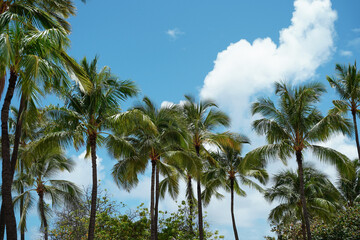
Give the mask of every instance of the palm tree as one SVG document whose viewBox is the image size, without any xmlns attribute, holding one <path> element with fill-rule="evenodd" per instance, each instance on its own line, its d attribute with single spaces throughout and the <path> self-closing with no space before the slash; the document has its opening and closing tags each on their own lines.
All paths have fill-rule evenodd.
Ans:
<svg viewBox="0 0 360 240">
<path fill-rule="evenodd" d="M 120 144 L 122 147 L 125 139 L 120 137 L 122 129 L 114 129 L 114 136 L 108 139 L 108 148 L 115 157 L 120 159 L 113 169 L 113 177 L 118 186 L 124 188 L 128 191 L 138 183 L 137 175 L 145 171 L 149 159 L 152 167 L 151 174 L 151 187 L 150 206 L 151 228 L 151 239 L 157 239 L 158 207 L 160 190 L 159 179 L 160 172 L 170 180 L 174 178 L 174 169 L 164 161 L 168 158 L 167 153 L 177 147 L 182 137 L 176 110 L 174 106 L 169 106 L 158 108 L 155 105 L 149 98 L 144 97 L 143 101 L 143 105 L 136 106 L 133 111 L 138 111 L 150 122 L 149 125 L 153 127 L 149 129 L 144 125 L 140 126 L 130 133 L 132 137 L 128 138 L 128 143 L 134 151 L 130 151 L 130 155 L 124 153 L 124 147 L 119 148 Z M 172 181 L 173 184 L 168 188 L 173 196 L 177 194 L 178 188 L 176 181 Z"/>
<path fill-rule="evenodd" d="M 279 205 L 272 209 L 269 215 L 269 220 L 277 224 L 277 225 L 301 222 L 303 239 L 306 239 L 306 232 L 301 200 L 300 196 L 299 173 L 292 170 L 285 170 L 273 176 L 274 186 L 267 189 L 264 195 L 266 200 L 270 202 L 279 201 Z M 326 175 L 312 167 L 310 164 L 305 164 L 304 169 L 304 188 L 309 215 L 312 217 L 318 217 L 325 221 L 329 221 L 339 208 L 340 195 L 338 191 L 328 179 Z"/>
<path fill-rule="evenodd" d="M 189 135 L 191 150 L 195 152 L 197 157 L 201 158 L 200 151 L 206 151 L 204 144 L 214 142 L 217 135 L 211 132 L 213 130 L 217 127 L 224 126 L 228 126 L 230 121 L 228 116 L 219 110 L 215 110 L 214 108 L 218 108 L 214 102 L 207 100 L 203 100 L 198 103 L 195 102 L 195 99 L 189 96 L 185 96 L 186 100 L 183 106 L 183 113 Z M 201 171 L 200 166 L 197 170 L 196 178 L 197 182 L 197 198 L 198 216 L 199 234 L 200 240 L 204 240 L 203 219 L 202 210 L 201 187 Z M 192 176 L 189 176 L 188 181 L 191 183 Z"/>
<path fill-rule="evenodd" d="M 21 133 L 21 121 L 18 122 L 15 132 L 15 139 L 13 145 L 13 152 L 11 156 L 10 152 L 10 145 L 8 123 L 10 106 L 17 83 L 21 86 L 21 90 L 30 89 L 29 85 L 37 85 L 38 90 L 41 85 L 48 85 L 52 82 L 57 82 L 51 78 L 62 80 L 65 74 L 61 68 L 61 64 L 66 62 L 71 64 L 71 58 L 70 60 L 63 50 L 68 46 L 69 42 L 65 33 L 60 29 L 50 29 L 42 31 L 34 29 L 30 31 L 16 23 L 10 28 L 4 29 L 0 33 L 0 60 L 4 69 L 9 71 L 10 76 L 8 86 L 1 111 L 2 131 L 2 155 L 3 161 L 2 188 L 3 210 L 1 216 L 5 216 L 5 219 L 1 218 L 1 226 L 4 226 L 4 221 L 9 223 L 7 231 L 8 236 L 12 239 L 16 239 L 16 224 L 11 199 L 11 188 Z M 19 120 L 25 105 L 25 99 L 30 96 L 28 92 L 23 92 L 19 111 Z M 36 91 L 31 93 L 36 94 Z"/>
<path fill-rule="evenodd" d="M 358 132 L 356 117 L 360 115 L 360 71 L 357 71 L 356 61 L 354 65 L 348 65 L 348 68 L 344 65 L 336 64 L 337 78 L 327 76 L 327 80 L 340 96 L 341 100 L 333 100 L 334 108 L 332 111 L 343 113 L 351 112 L 353 119 L 355 137 L 358 154 L 358 158 L 360 159 L 360 146 Z"/>
<path fill-rule="evenodd" d="M 68 181 L 51 179 L 62 170 L 71 171 L 74 162 L 66 157 L 65 156 L 63 150 L 59 147 L 50 147 L 37 149 L 33 149 L 31 143 L 30 143 L 24 151 L 22 155 L 23 160 L 32 162 L 31 166 L 27 169 L 25 173 L 20 172 L 18 173 L 14 182 L 14 188 L 18 190 L 23 189 L 27 189 L 13 200 L 15 204 L 20 200 L 24 200 L 22 208 L 22 214 L 20 220 L 20 226 L 25 229 L 26 227 L 26 218 L 27 214 L 33 205 L 34 198 L 31 194 L 36 192 L 38 196 L 38 206 L 41 222 L 41 228 L 44 234 L 45 240 L 48 240 L 48 218 L 50 209 L 49 208 L 45 201 L 46 198 L 50 198 L 52 207 L 60 206 L 61 203 L 76 205 L 79 201 L 81 197 L 81 191 L 76 185 Z"/>
<path fill-rule="evenodd" d="M 354 206 L 355 201 L 356 202 L 360 202 L 360 164 L 359 159 L 355 159 L 349 163 L 349 171 L 347 172 L 343 172 L 339 171 L 339 177 L 337 183 L 338 188 L 343 198 L 347 204 L 347 205 L 351 207 Z"/>
<path fill-rule="evenodd" d="M 48 111 L 57 124 L 54 128 L 55 135 L 63 135 L 65 140 L 69 142 L 71 138 L 76 149 L 85 144 L 87 151 L 86 156 L 91 156 L 92 168 L 92 191 L 91 208 L 88 239 L 90 240 L 94 239 L 95 221 L 96 215 L 97 175 L 96 150 L 98 146 L 103 141 L 104 135 L 109 133 L 104 131 L 106 131 L 119 113 L 120 109 L 119 102 L 137 94 L 137 89 L 132 81 L 118 81 L 116 77 L 112 74 L 109 67 L 103 67 L 98 73 L 97 64 L 98 58 L 96 57 L 89 63 L 85 57 L 80 64 L 85 72 L 87 77 L 91 82 L 93 86 L 91 90 L 85 93 L 80 85 L 75 85 L 72 90 L 65 93 L 66 101 L 65 107 L 51 107 Z"/>
<path fill-rule="evenodd" d="M 298 87 L 292 87 L 284 83 L 275 83 L 275 92 L 279 97 L 279 107 L 277 108 L 271 99 L 261 98 L 252 105 L 252 114 L 261 113 L 264 117 L 253 122 L 253 127 L 258 134 L 266 135 L 268 145 L 260 147 L 250 152 L 247 156 L 266 160 L 278 157 L 284 162 L 289 158 L 295 154 L 298 167 L 300 194 L 308 240 L 311 240 L 311 236 L 309 218 L 306 202 L 306 198 L 304 190 L 303 165 L 303 152 L 308 149 L 321 160 L 334 164 L 341 170 L 346 170 L 347 157 L 335 150 L 314 144 L 317 142 L 325 141 L 334 133 L 340 131 L 345 134 L 351 133 L 351 123 L 347 120 L 336 114 L 330 114 L 324 117 L 314 104 L 318 102 L 321 95 L 325 90 L 324 86 L 319 83 L 314 83 L 308 84 Z"/>
<path fill-rule="evenodd" d="M 218 187 L 222 187 L 227 191 L 231 193 L 231 213 L 234 236 L 236 240 L 239 239 L 236 226 L 234 211 L 234 193 L 235 193 L 241 196 L 246 196 L 246 192 L 240 187 L 240 184 L 255 188 L 260 192 L 264 190 L 255 182 L 248 177 L 252 177 L 258 180 L 264 185 L 268 179 L 268 175 L 261 161 L 250 161 L 252 160 L 245 161 L 241 156 L 242 144 L 251 143 L 247 137 L 232 133 L 233 134 L 229 134 L 229 140 L 232 139 L 234 140 L 221 143 L 220 142 L 218 151 L 212 153 L 212 157 L 216 160 L 218 166 L 211 166 L 206 172 L 205 177 L 206 187 L 203 193 L 204 203 L 205 205 L 209 203 L 213 194 Z"/>
</svg>

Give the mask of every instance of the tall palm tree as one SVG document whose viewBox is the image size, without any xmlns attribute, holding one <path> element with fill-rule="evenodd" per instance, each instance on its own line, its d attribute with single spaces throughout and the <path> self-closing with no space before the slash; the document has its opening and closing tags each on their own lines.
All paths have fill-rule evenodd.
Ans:
<svg viewBox="0 0 360 240">
<path fill-rule="evenodd" d="M 250 160 L 246 161 L 241 157 L 242 144 L 251 143 L 247 137 L 232 133 L 233 134 L 229 134 L 229 138 L 234 140 L 220 143 L 218 150 L 212 153 L 212 157 L 216 160 L 218 166 L 212 166 L 207 170 L 204 178 L 207 186 L 203 192 L 204 204 L 208 204 L 216 188 L 222 187 L 231 194 L 231 213 L 234 236 L 236 240 L 239 239 L 235 221 L 234 206 L 234 193 L 235 193 L 241 196 L 246 196 L 246 192 L 240 187 L 240 183 L 247 186 L 252 187 L 261 192 L 264 190 L 260 186 L 249 177 L 253 177 L 263 184 L 267 183 L 268 175 L 261 161 L 254 161 Z"/>
<path fill-rule="evenodd" d="M 36 192 L 38 196 L 38 206 L 41 222 L 41 228 L 44 234 L 44 239 L 48 240 L 48 217 L 50 209 L 46 203 L 44 198 L 50 198 L 52 207 L 60 206 L 61 203 L 69 204 L 73 205 L 78 203 L 81 197 L 81 191 L 76 185 L 69 181 L 52 179 L 55 176 L 62 171 L 71 171 L 74 162 L 66 157 L 62 149 L 59 146 L 36 149 L 32 149 L 32 145 L 30 143 L 23 153 L 23 160 L 32 162 L 31 166 L 24 172 L 18 173 L 14 182 L 14 188 L 18 189 L 27 189 L 13 200 L 15 204 L 20 200 L 24 200 L 22 208 L 22 213 L 19 225 L 24 228 L 26 228 L 26 218 L 27 214 L 33 205 L 34 198 L 31 194 Z"/>
<path fill-rule="evenodd" d="M 283 162 L 295 154 L 299 175 L 299 182 L 301 202 L 308 240 L 311 240 L 311 235 L 309 219 L 304 188 L 303 165 L 303 152 L 308 149 L 321 160 L 335 165 L 342 170 L 346 170 L 347 157 L 333 149 L 314 144 L 317 142 L 325 141 L 334 133 L 339 131 L 345 134 L 349 134 L 352 129 L 349 121 L 336 114 L 330 114 L 324 117 L 315 105 L 318 102 L 321 95 L 325 90 L 324 86 L 319 83 L 312 83 L 297 87 L 293 87 L 279 82 L 275 84 L 275 92 L 279 99 L 279 107 L 276 106 L 271 99 L 261 98 L 252 105 L 252 115 L 261 114 L 264 118 L 253 121 L 253 128 L 259 134 L 266 136 L 268 144 L 252 151 L 247 155 L 259 159 L 264 158 L 265 160 L 279 157 Z"/>
<path fill-rule="evenodd" d="M 104 67 L 98 72 L 97 65 L 98 58 L 96 56 L 90 63 L 85 57 L 80 64 L 85 72 L 87 77 L 91 82 L 93 86 L 91 90 L 86 92 L 79 85 L 75 85 L 73 89 L 65 93 L 66 102 L 64 107 L 51 107 L 48 111 L 57 124 L 52 131 L 57 131 L 64 136 L 64 140 L 69 142 L 71 138 L 76 149 L 85 144 L 87 149 L 86 156 L 91 156 L 92 168 L 92 191 L 91 208 L 89 228 L 88 239 L 93 240 L 94 236 L 96 212 L 97 182 L 97 161 L 96 150 L 99 144 L 103 141 L 104 135 L 108 133 L 106 131 L 119 113 L 120 111 L 120 102 L 136 94 L 138 90 L 132 81 L 118 81 L 116 77 L 112 74 L 109 67 Z"/>
<path fill-rule="evenodd" d="M 360 116 L 360 71 L 357 70 L 356 61 L 355 64 L 346 66 L 344 65 L 336 64 L 337 78 L 327 76 L 327 79 L 331 86 L 335 89 L 339 96 L 340 96 L 341 100 L 333 100 L 334 107 L 333 111 L 347 114 L 346 113 L 350 110 L 353 120 L 355 137 L 358 154 L 358 158 L 360 159 L 360 145 L 357 125 L 356 116 Z"/>
<path fill-rule="evenodd" d="M 14 93 L 16 84 L 22 85 L 21 90 L 30 89 L 28 85 L 35 84 L 46 85 L 52 82 L 56 82 L 56 80 L 49 80 L 54 77 L 57 79 L 64 79 L 64 73 L 61 68 L 61 64 L 66 62 L 71 63 L 71 61 L 63 50 L 68 46 L 69 42 L 67 37 L 63 30 L 59 29 L 50 29 L 42 31 L 34 29 L 29 30 L 16 23 L 10 28 L 4 29 L 0 33 L 0 60 L 4 69 L 9 71 L 10 76 L 8 85 L 1 112 L 2 130 L 2 139 L 1 137 L 3 163 L 2 174 L 2 198 L 3 200 L 2 205 L 4 220 L 2 217 L 0 226 L 4 226 L 4 221 L 10 223 L 7 226 L 7 235 L 12 239 L 16 239 L 16 224 L 11 199 L 11 187 L 17 155 L 21 133 L 21 126 L 20 121 L 15 130 L 15 139 L 13 145 L 13 152 L 11 156 L 10 151 L 10 145 L 8 123 L 10 106 Z M 19 121 L 25 105 L 25 97 L 29 93 L 23 93 L 20 105 Z"/>
<path fill-rule="evenodd" d="M 270 202 L 279 201 L 279 205 L 272 209 L 269 215 L 269 220 L 277 224 L 277 225 L 301 222 L 303 239 L 306 239 L 306 231 L 300 195 L 299 176 L 298 172 L 291 170 L 285 170 L 273 176 L 274 186 L 266 190 L 264 195 L 266 200 Z M 340 206 L 338 203 L 340 199 L 340 194 L 327 177 L 327 176 L 309 164 L 304 164 L 304 188 L 308 211 L 311 217 L 318 217 L 325 221 L 329 221 L 339 208 Z"/>
<path fill-rule="evenodd" d="M 348 206 L 353 207 L 355 202 L 360 202 L 360 163 L 359 159 L 355 159 L 349 163 L 349 171 L 347 172 L 343 172 L 339 171 L 339 177 L 337 183 L 338 188 L 343 198 Z"/>
<path fill-rule="evenodd" d="M 187 125 L 187 129 L 190 137 L 190 145 L 192 149 L 196 154 L 197 157 L 201 158 L 201 151 L 206 151 L 204 144 L 214 142 L 215 138 L 215 134 L 211 132 L 217 127 L 225 126 L 225 127 L 229 126 L 230 119 L 227 115 L 219 110 L 215 109 L 217 106 L 214 102 L 207 100 L 203 100 L 198 103 L 196 103 L 194 98 L 189 96 L 185 96 L 186 100 L 182 107 L 184 118 Z M 203 219 L 202 210 L 201 185 L 201 169 L 199 168 L 196 175 L 197 185 L 197 199 L 199 231 L 199 236 L 200 240 L 204 239 Z M 192 177 L 191 175 L 188 180 L 191 184 Z"/>
<path fill-rule="evenodd" d="M 179 123 L 175 106 L 169 106 L 158 108 L 155 105 L 148 97 L 143 98 L 144 105 L 135 106 L 134 110 L 139 111 L 150 123 L 151 129 L 148 129 L 148 126 L 140 126 L 130 133 L 132 138 L 128 138 L 128 142 L 132 147 L 133 150 L 129 156 L 124 151 L 124 146 L 120 150 L 119 145 L 123 146 L 124 139 L 120 137 L 122 133 L 114 129 L 115 136 L 108 138 L 108 148 L 113 155 L 120 159 L 113 169 L 113 176 L 119 187 L 123 187 L 127 190 L 129 190 L 138 183 L 137 174 L 144 172 L 148 162 L 151 161 L 151 185 L 150 206 L 151 228 L 151 239 L 157 239 L 158 207 L 160 192 L 159 178 L 160 172 L 169 179 L 173 179 L 174 174 L 174 169 L 164 161 L 169 157 L 167 153 L 177 147 L 182 137 L 181 132 L 181 127 Z M 174 196 L 178 191 L 178 187 L 174 181 L 170 188 Z"/>
</svg>

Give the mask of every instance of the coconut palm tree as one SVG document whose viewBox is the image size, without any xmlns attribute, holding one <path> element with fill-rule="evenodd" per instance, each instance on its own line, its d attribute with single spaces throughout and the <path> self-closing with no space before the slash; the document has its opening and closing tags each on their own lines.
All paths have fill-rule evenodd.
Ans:
<svg viewBox="0 0 360 240">
<path fill-rule="evenodd" d="M 230 121 L 229 117 L 224 113 L 219 110 L 215 109 L 217 106 L 214 102 L 207 100 L 203 100 L 198 103 L 196 103 L 194 98 L 189 96 L 185 96 L 186 100 L 182 107 L 183 115 L 185 121 L 187 125 L 187 130 L 189 135 L 191 150 L 195 153 L 198 158 L 202 158 L 201 153 L 202 151 L 207 152 L 203 144 L 211 143 L 216 141 L 216 134 L 211 132 L 217 127 L 228 126 Z M 204 240 L 203 219 L 202 210 L 201 187 L 201 167 L 199 167 L 196 172 L 197 188 L 197 199 L 199 231 L 199 236 L 200 240 Z M 188 179 L 191 185 L 192 176 L 191 175 Z"/>
<path fill-rule="evenodd" d="M 269 215 L 269 220 L 277 224 L 277 225 L 301 222 L 303 239 L 306 239 L 306 231 L 300 195 L 299 174 L 292 170 L 284 170 L 279 173 L 274 175 L 273 179 L 274 185 L 273 187 L 266 189 L 264 196 L 271 203 L 275 201 L 280 201 L 279 205 L 272 209 Z M 304 164 L 304 188 L 308 212 L 311 217 L 318 217 L 325 221 L 329 221 L 334 215 L 339 208 L 340 194 L 327 177 L 327 176 L 309 164 Z"/>
<path fill-rule="evenodd" d="M 16 239 L 16 224 L 11 201 L 11 187 L 17 155 L 21 133 L 21 124 L 19 123 L 16 128 L 12 156 L 10 153 L 10 146 L 8 124 L 10 106 L 14 93 L 16 85 L 22 86 L 20 90 L 30 89 L 29 85 L 38 85 L 37 88 L 43 85 L 48 85 L 52 82 L 56 83 L 56 80 L 50 80 L 54 77 L 56 79 L 65 79 L 61 64 L 67 62 L 73 66 L 70 59 L 63 50 L 68 46 L 69 42 L 65 33 L 60 29 L 50 29 L 42 31 L 34 29 L 30 31 L 16 23 L 10 28 L 4 29 L 0 32 L 0 60 L 5 71 L 8 70 L 10 75 L 9 82 L 1 113 L 2 129 L 2 150 L 3 166 L 2 171 L 2 197 L 3 201 L 2 203 L 5 219 L 2 220 L 0 225 L 4 226 L 4 221 L 10 223 L 7 226 L 7 235 L 12 239 Z M 29 97 L 28 93 L 24 92 L 21 99 L 19 119 L 24 108 L 26 96 Z M 32 94 L 36 94 L 35 90 Z"/>
<path fill-rule="evenodd" d="M 97 148 L 102 142 L 104 138 L 104 134 L 109 134 L 106 131 L 119 113 L 120 111 L 120 102 L 134 95 L 139 92 L 132 81 L 118 81 L 116 77 L 112 74 L 109 67 L 104 67 L 98 71 L 97 66 L 98 57 L 96 57 L 90 62 L 85 58 L 79 63 L 85 72 L 87 77 L 91 82 L 93 86 L 91 90 L 85 93 L 80 85 L 75 85 L 73 89 L 64 93 L 66 100 L 65 107 L 49 107 L 48 112 L 57 124 L 53 126 L 54 136 L 59 135 L 63 135 L 65 140 L 68 144 L 71 139 L 76 149 L 85 144 L 87 149 L 86 156 L 91 156 L 92 168 L 92 197 L 90 218 L 88 240 L 94 239 L 95 222 L 96 214 L 97 178 L 97 173 L 96 152 Z"/>
<path fill-rule="evenodd" d="M 268 175 L 261 161 L 252 161 L 250 160 L 246 161 L 241 157 L 242 145 L 250 142 L 248 138 L 235 133 L 231 133 L 228 138 L 233 140 L 220 143 L 218 150 L 212 153 L 212 157 L 216 160 L 217 164 L 216 166 L 211 166 L 206 172 L 205 176 L 204 176 L 206 188 L 203 192 L 204 203 L 205 205 L 209 203 L 212 196 L 218 187 L 222 187 L 231 194 L 231 213 L 234 236 L 236 240 L 239 239 L 236 226 L 234 211 L 234 192 L 240 196 L 246 196 L 246 192 L 240 187 L 240 183 L 247 186 L 252 187 L 261 192 L 264 190 L 260 186 L 248 177 L 252 177 L 258 180 L 264 185 L 268 179 Z"/>
<path fill-rule="evenodd" d="M 22 154 L 22 159 L 25 161 L 31 161 L 31 166 L 24 172 L 20 172 L 16 175 L 13 187 L 18 190 L 23 189 L 27 189 L 13 200 L 15 204 L 20 200 L 24 200 L 23 205 L 21 210 L 22 212 L 19 225 L 26 229 L 26 218 L 27 214 L 33 205 L 34 198 L 33 193 L 37 192 L 38 198 L 38 206 L 41 222 L 41 228 L 44 235 L 44 239 L 48 240 L 48 217 L 50 213 L 50 209 L 44 200 L 51 199 L 51 206 L 56 207 L 61 206 L 62 203 L 74 205 L 78 203 L 81 197 L 81 191 L 76 185 L 69 181 L 52 179 L 61 171 L 71 171 L 74 162 L 70 159 L 66 157 L 63 151 L 60 147 L 51 147 L 47 146 L 47 148 L 33 149 L 31 144 L 29 144 Z"/>
<path fill-rule="evenodd" d="M 312 83 L 297 87 L 293 87 L 284 83 L 275 83 L 275 92 L 279 99 L 279 107 L 276 106 L 271 99 L 261 98 L 252 105 L 252 115 L 260 114 L 264 117 L 253 122 L 253 128 L 258 134 L 265 135 L 267 140 L 268 144 L 252 151 L 247 155 L 252 158 L 268 160 L 279 157 L 284 163 L 289 158 L 294 155 L 298 166 L 300 194 L 308 240 L 311 240 L 309 217 L 304 189 L 303 166 L 303 152 L 308 149 L 317 157 L 321 160 L 335 165 L 342 170 L 347 170 L 347 157 L 333 149 L 314 144 L 315 143 L 327 140 L 332 134 L 340 131 L 345 134 L 349 134 L 352 130 L 351 123 L 347 120 L 336 114 L 329 114 L 325 118 L 315 106 L 325 89 L 323 85 L 319 83 Z"/>
<path fill-rule="evenodd" d="M 349 171 L 347 172 L 343 172 L 339 171 L 339 177 L 337 182 L 337 186 L 343 198 L 348 206 L 353 207 L 355 202 L 360 202 L 360 163 L 358 159 L 355 159 L 349 163 Z"/>
<path fill-rule="evenodd" d="M 160 173 L 166 176 L 168 180 L 173 180 L 171 185 L 167 185 L 174 197 L 178 192 L 178 186 L 176 181 L 174 181 L 174 170 L 170 165 L 166 163 L 166 159 L 169 158 L 168 152 L 177 148 L 182 138 L 182 130 L 178 120 L 176 106 L 168 106 L 157 108 L 153 102 L 145 96 L 143 100 L 143 105 L 136 106 L 133 111 L 138 111 L 146 118 L 150 121 L 151 128 L 145 125 L 140 126 L 130 133 L 132 135 L 128 138 L 128 142 L 133 150 L 129 156 L 124 151 L 124 146 L 120 150 L 119 145 L 123 146 L 124 139 L 119 137 L 123 134 L 118 129 L 114 129 L 114 136 L 108 138 L 108 148 L 115 157 L 120 159 L 113 169 L 113 176 L 118 186 L 124 188 L 128 191 L 138 183 L 137 175 L 145 171 L 149 159 L 151 163 L 151 183 L 150 206 L 151 228 L 151 239 L 157 239 L 158 207 L 160 192 L 159 177 Z"/>
<path fill-rule="evenodd" d="M 337 64 L 335 68 L 337 73 L 337 78 L 333 77 L 327 76 L 327 79 L 331 86 L 335 89 L 339 96 L 340 96 L 341 100 L 333 100 L 334 108 L 331 110 L 335 112 L 346 113 L 350 111 L 353 119 L 354 128 L 354 132 L 358 154 L 358 158 L 360 159 L 360 145 L 357 125 L 356 116 L 360 116 L 360 71 L 357 70 L 356 61 L 354 65 L 348 65 L 348 66 Z"/>
</svg>

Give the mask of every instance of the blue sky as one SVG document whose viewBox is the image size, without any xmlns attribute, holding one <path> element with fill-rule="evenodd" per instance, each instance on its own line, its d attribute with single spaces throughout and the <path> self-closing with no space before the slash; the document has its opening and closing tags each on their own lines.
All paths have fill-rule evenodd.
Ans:
<svg viewBox="0 0 360 240">
<path fill-rule="evenodd" d="M 177 103 L 182 100 L 184 94 L 191 94 L 197 97 L 211 97 L 232 117 L 233 124 L 231 129 L 248 135 L 253 143 L 249 150 L 264 143 L 263 139 L 251 131 L 251 117 L 247 107 L 259 96 L 272 96 L 274 81 L 284 80 L 302 83 L 314 80 L 326 83 L 326 75 L 333 75 L 335 63 L 353 63 L 360 51 L 360 31 L 359 16 L 360 2 L 356 0 L 320 0 L 272 1 L 264 0 L 242 1 L 187 0 L 179 1 L 172 0 L 148 1 L 88 0 L 86 4 L 77 1 L 78 12 L 76 17 L 71 18 L 72 29 L 70 54 L 78 60 L 85 56 L 91 59 L 96 55 L 100 56 L 99 66 L 107 65 L 122 79 L 133 79 L 142 91 L 140 96 L 123 104 L 124 110 L 145 95 L 160 104 L 165 101 Z M 260 239 L 269 232 L 270 228 L 266 220 L 271 207 L 262 199 L 261 195 L 249 190 L 248 198 L 238 199 L 235 205 L 239 234 L 242 239 Z M 149 200 L 149 177 L 144 175 L 143 181 L 130 195 L 114 187 L 109 174 L 114 161 L 103 150 L 99 150 L 100 174 L 104 187 L 114 194 L 115 199 L 134 206 Z M 209 221 L 213 229 L 217 229 L 229 239 L 233 239 L 228 201 L 215 201 L 207 208 Z M 80 184 L 90 184 L 90 162 L 82 160 L 82 154 L 69 148 L 68 152 L 78 163 L 77 172 L 71 176 L 64 176 Z M 353 140 L 342 136 L 336 136 L 327 143 L 350 156 L 354 156 Z M 335 97 L 333 90 L 329 88 L 320 106 L 325 113 Z M 29 231 L 34 240 L 39 225 L 35 210 L 30 222 Z M 173 210 L 175 205 L 168 197 L 159 207 Z M 275 172 L 283 166 L 275 163 L 270 165 L 270 172 Z M 334 175 L 334 169 L 326 168 L 327 173 Z M 44 101 L 44 105 L 50 103 L 49 99 Z"/>
</svg>

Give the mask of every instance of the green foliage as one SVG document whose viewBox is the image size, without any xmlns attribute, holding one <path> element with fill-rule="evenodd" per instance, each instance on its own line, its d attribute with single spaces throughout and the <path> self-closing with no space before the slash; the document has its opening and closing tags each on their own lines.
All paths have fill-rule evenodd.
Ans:
<svg viewBox="0 0 360 240">
<path fill-rule="evenodd" d="M 110 199 L 106 191 L 100 191 L 97 204 L 97 220 L 95 228 L 95 239 L 100 240 L 133 240 L 131 239 L 144 240 L 149 239 L 150 235 L 150 218 L 148 209 L 142 204 L 135 209 L 126 211 L 126 213 L 121 213 L 120 210 L 124 210 L 127 207 L 123 204 L 118 204 Z M 83 240 L 87 239 L 87 228 L 89 220 L 90 208 L 90 191 L 87 191 L 86 197 L 79 207 L 71 209 L 66 209 L 56 213 L 57 217 L 49 234 L 49 239 L 56 240 Z M 187 222 L 189 210 L 184 200 L 178 207 L 178 211 L 172 213 L 164 212 L 160 212 L 159 223 L 159 233 L 158 240 L 177 239 L 185 239 L 194 240 L 198 239 L 198 232 L 194 236 L 190 233 Z M 205 222 L 205 233 L 206 239 L 223 239 L 224 237 L 219 235 L 218 231 L 212 232 L 210 229 L 209 224 Z"/>
<path fill-rule="evenodd" d="M 337 240 L 341 239 L 352 240 L 360 239 L 360 204 L 358 204 L 353 207 L 349 207 L 339 212 L 335 218 L 329 223 L 325 223 L 325 222 L 317 218 L 313 219 L 311 223 L 312 238 L 315 240 Z M 271 230 L 278 234 L 278 239 L 289 240 L 302 239 L 301 230 L 301 224 L 284 224 L 286 225 L 276 226 Z"/>
</svg>

